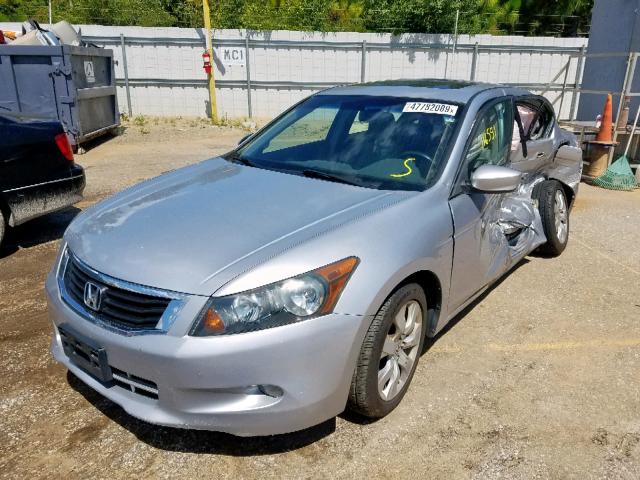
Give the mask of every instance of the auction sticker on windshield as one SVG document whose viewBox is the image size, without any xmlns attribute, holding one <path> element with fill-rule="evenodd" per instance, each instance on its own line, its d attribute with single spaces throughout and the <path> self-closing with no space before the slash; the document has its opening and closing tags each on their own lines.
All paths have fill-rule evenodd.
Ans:
<svg viewBox="0 0 640 480">
<path fill-rule="evenodd" d="M 412 112 L 429 113 L 455 116 L 459 107 L 455 105 L 441 103 L 421 102 L 409 102 L 404 105 L 403 112 Z"/>
</svg>

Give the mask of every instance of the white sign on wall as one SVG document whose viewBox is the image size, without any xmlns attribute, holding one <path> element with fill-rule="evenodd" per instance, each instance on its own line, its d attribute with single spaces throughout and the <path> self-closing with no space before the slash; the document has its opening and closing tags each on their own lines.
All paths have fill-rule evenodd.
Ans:
<svg viewBox="0 0 640 480">
<path fill-rule="evenodd" d="M 219 60 L 226 66 L 245 65 L 245 47 L 220 47 L 216 49 L 216 55 Z"/>
<path fill-rule="evenodd" d="M 95 78 L 94 65 L 92 61 L 84 61 L 84 68 L 85 76 L 87 83 L 95 83 Z"/>
</svg>

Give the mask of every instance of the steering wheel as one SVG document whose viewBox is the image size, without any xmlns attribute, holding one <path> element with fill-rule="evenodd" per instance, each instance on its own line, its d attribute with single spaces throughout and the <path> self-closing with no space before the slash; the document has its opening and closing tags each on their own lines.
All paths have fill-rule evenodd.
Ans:
<svg viewBox="0 0 640 480">
<path fill-rule="evenodd" d="M 431 169 L 431 166 L 434 160 L 428 155 L 422 152 L 412 150 L 401 152 L 401 157 L 404 159 L 410 158 L 412 157 L 416 159 L 415 164 L 423 175 L 424 178 Z"/>
</svg>

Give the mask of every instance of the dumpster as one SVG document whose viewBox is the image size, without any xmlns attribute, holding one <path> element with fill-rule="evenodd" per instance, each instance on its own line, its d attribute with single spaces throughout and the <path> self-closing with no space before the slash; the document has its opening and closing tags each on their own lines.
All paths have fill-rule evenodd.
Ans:
<svg viewBox="0 0 640 480">
<path fill-rule="evenodd" d="M 0 45 L 0 111 L 17 112 L 59 119 L 65 127 L 72 145 L 76 148 L 85 141 L 115 129 L 119 124 L 119 115 L 116 91 L 113 55 L 112 50 L 95 47 L 64 45 L 54 46 Z"/>
</svg>

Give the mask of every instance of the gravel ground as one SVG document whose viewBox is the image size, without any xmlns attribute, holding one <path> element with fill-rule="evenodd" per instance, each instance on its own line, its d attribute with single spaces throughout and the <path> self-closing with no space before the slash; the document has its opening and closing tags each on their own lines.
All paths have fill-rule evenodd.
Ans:
<svg viewBox="0 0 640 480">
<path fill-rule="evenodd" d="M 558 259 L 528 258 L 432 342 L 422 358 L 410 390 L 397 410 L 381 421 L 367 424 L 347 414 L 300 433 L 276 437 L 244 439 L 216 433 L 182 431 L 152 426 L 133 419 L 109 401 L 92 392 L 53 361 L 48 352 L 50 332 L 42 283 L 55 255 L 61 234 L 79 209 L 72 209 L 34 221 L 10 233 L 0 256 L 0 474 L 4 478 L 155 478 L 198 477 L 233 478 L 364 478 L 412 477 L 441 478 L 640 478 L 640 240 L 640 191 L 628 193 L 606 191 L 583 184 L 573 214 L 568 250 Z M 170 124 L 150 122 L 144 126 L 132 126 L 123 135 L 98 144 L 76 160 L 87 168 L 88 188 L 80 209 L 135 182 L 230 149 L 245 132 L 235 129 L 215 128 L 186 121 Z"/>
</svg>

